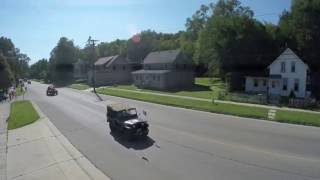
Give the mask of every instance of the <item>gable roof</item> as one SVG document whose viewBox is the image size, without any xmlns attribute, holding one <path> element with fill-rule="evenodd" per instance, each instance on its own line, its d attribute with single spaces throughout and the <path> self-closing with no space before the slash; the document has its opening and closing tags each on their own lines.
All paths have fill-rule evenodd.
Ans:
<svg viewBox="0 0 320 180">
<path fill-rule="evenodd" d="M 110 56 L 108 57 L 103 57 L 98 59 L 94 64 L 96 66 L 108 66 L 116 59 L 117 59 L 118 56 Z"/>
<path fill-rule="evenodd" d="M 145 59 L 144 60 L 144 64 L 150 64 L 167 63 L 171 63 L 175 62 L 175 61 L 180 54 L 181 52 L 181 50 L 169 50 L 167 51 L 161 51 L 153 52 L 149 53 Z"/>
<path fill-rule="evenodd" d="M 274 64 L 280 60 L 283 56 L 294 56 L 296 60 L 301 61 L 307 68 L 308 70 L 309 68 L 309 66 L 303 61 L 289 48 L 287 48 L 276 60 L 271 63 L 268 67 L 269 68 Z M 283 58 L 286 59 L 291 59 L 292 61 L 292 58 Z"/>
</svg>

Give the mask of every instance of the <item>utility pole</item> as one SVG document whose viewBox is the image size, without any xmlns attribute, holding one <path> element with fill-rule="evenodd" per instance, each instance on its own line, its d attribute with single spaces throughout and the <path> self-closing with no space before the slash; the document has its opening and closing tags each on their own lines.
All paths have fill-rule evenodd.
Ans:
<svg viewBox="0 0 320 180">
<path fill-rule="evenodd" d="M 92 46 L 92 62 L 91 66 L 92 72 L 92 80 L 94 91 L 95 94 L 96 92 L 95 77 L 95 67 L 94 65 L 96 56 L 95 58 L 95 43 L 99 41 L 97 40 L 95 40 L 90 37 L 92 36 L 89 36 L 88 43 L 88 44 Z"/>
</svg>

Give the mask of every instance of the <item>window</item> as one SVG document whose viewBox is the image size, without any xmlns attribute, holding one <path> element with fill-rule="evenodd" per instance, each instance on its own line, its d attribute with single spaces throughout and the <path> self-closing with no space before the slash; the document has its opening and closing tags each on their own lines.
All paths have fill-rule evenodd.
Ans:
<svg viewBox="0 0 320 180">
<path fill-rule="evenodd" d="M 295 79 L 294 87 L 294 91 L 298 92 L 299 90 L 299 79 Z"/>
<path fill-rule="evenodd" d="M 187 67 L 187 65 L 185 63 L 183 66 L 183 69 L 186 69 Z"/>
<path fill-rule="evenodd" d="M 113 70 L 115 71 L 116 70 L 116 66 L 113 66 Z"/>
<path fill-rule="evenodd" d="M 293 62 L 291 64 L 291 72 L 294 73 L 296 72 L 296 64 L 297 63 Z"/>
<path fill-rule="evenodd" d="M 286 72 L 286 63 L 285 62 L 281 62 L 281 72 L 284 73 Z"/>
<path fill-rule="evenodd" d="M 158 80 L 159 82 L 160 80 L 160 76 L 159 74 L 157 78 Z"/>
<path fill-rule="evenodd" d="M 266 87 L 267 85 L 267 80 L 263 80 L 263 86 Z"/>
<path fill-rule="evenodd" d="M 153 75 L 153 79 L 155 82 L 156 78 L 156 75 Z"/>
<path fill-rule="evenodd" d="M 275 88 L 276 86 L 276 82 L 274 81 L 272 81 L 272 88 Z"/>
<path fill-rule="evenodd" d="M 288 80 L 289 79 L 285 78 L 283 80 L 283 90 L 286 91 L 288 90 Z"/>
<path fill-rule="evenodd" d="M 259 83 L 258 79 L 254 79 L 254 87 L 258 87 Z"/>
<path fill-rule="evenodd" d="M 124 64 L 122 68 L 124 69 L 122 70 L 126 70 L 126 66 Z"/>
<path fill-rule="evenodd" d="M 167 64 L 165 64 L 165 69 L 168 69 Z"/>
</svg>

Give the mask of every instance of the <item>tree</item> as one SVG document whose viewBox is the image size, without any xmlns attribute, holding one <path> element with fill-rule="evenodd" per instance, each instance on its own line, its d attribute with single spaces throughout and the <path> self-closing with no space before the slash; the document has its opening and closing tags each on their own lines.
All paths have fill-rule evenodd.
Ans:
<svg viewBox="0 0 320 180">
<path fill-rule="evenodd" d="M 12 73 L 14 81 L 15 80 L 19 78 L 28 76 L 28 72 L 29 68 L 28 64 L 30 60 L 30 58 L 25 54 L 21 53 L 19 49 L 15 47 L 11 39 L 4 37 L 0 37 L 0 53 L 2 53 L 5 58 L 6 58 Z"/>
<path fill-rule="evenodd" d="M 118 55 L 126 55 L 127 51 L 127 41 L 125 40 L 120 40 L 118 39 L 109 43 L 107 42 L 103 42 L 101 43 L 97 46 L 98 52 L 97 54 L 99 54 L 101 58 L 102 57 Z M 91 52 L 92 54 L 92 49 Z"/>
<path fill-rule="evenodd" d="M 65 37 L 61 37 L 57 45 L 51 52 L 49 62 L 49 67 L 52 80 L 55 84 L 61 85 L 65 85 L 69 83 L 73 80 L 73 65 L 77 60 L 79 57 L 79 53 L 78 48 L 74 46 L 73 40 L 69 40 Z"/>
<path fill-rule="evenodd" d="M 314 71 L 320 71 L 320 59 L 319 61 L 320 53 L 319 49 L 320 45 L 320 0 L 293 0 L 291 10 L 282 14 L 280 24 L 281 31 L 286 35 L 286 37 L 292 41 L 296 41 L 297 45 L 296 46 L 303 58 L 309 65 Z"/>
<path fill-rule="evenodd" d="M 128 58 L 134 61 L 138 62 L 142 62 L 145 57 L 151 52 L 157 49 L 158 45 L 158 41 L 157 40 L 159 36 L 156 32 L 149 30 L 145 31 L 144 31 L 139 34 L 136 35 L 132 38 L 128 40 L 127 47 L 127 52 Z"/>
<path fill-rule="evenodd" d="M 49 78 L 49 71 L 48 73 L 49 67 L 49 63 L 47 59 L 42 59 L 30 66 L 30 77 L 34 79 L 45 80 L 43 81 L 48 82 Z"/>
<path fill-rule="evenodd" d="M 0 81 L 0 89 L 6 89 L 10 87 L 11 85 L 11 83 L 13 79 L 12 73 L 10 69 L 9 65 L 3 55 L 0 54 L 0 78 L 1 76 Z"/>
<path fill-rule="evenodd" d="M 213 7 L 213 14 L 209 18 L 205 27 L 200 33 L 196 46 L 196 51 L 194 56 L 195 60 L 199 63 L 207 64 L 211 75 L 225 77 L 226 73 L 237 71 L 251 71 L 260 67 L 265 67 L 275 55 L 275 48 L 272 42 L 272 38 L 267 32 L 264 25 L 253 18 L 254 12 L 248 7 L 242 7 L 239 0 L 219 0 Z"/>
<path fill-rule="evenodd" d="M 188 34 L 189 32 L 189 39 L 192 40 L 197 40 L 199 32 L 204 28 L 210 15 L 210 9 L 212 9 L 213 5 L 213 4 L 208 5 L 210 6 L 202 5 L 201 5 L 200 9 L 196 11 L 196 12 L 191 18 L 187 18 L 186 26 L 186 30 Z"/>
</svg>

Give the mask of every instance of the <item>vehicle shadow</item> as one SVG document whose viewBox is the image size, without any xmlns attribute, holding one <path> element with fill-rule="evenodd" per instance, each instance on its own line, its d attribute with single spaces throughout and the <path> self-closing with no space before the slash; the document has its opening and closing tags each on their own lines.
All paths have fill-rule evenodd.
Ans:
<svg viewBox="0 0 320 180">
<path fill-rule="evenodd" d="M 122 135 L 118 133 L 110 132 L 110 134 L 114 139 L 114 140 L 128 149 L 141 150 L 143 150 L 153 146 L 155 143 L 155 141 L 151 138 L 148 135 L 146 138 L 140 139 L 128 140 L 122 136 Z"/>
</svg>

